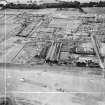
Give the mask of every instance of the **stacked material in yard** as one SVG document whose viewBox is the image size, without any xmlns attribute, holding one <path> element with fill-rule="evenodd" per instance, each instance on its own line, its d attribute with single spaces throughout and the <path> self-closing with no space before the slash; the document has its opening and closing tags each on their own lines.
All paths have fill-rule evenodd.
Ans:
<svg viewBox="0 0 105 105">
<path fill-rule="evenodd" d="M 78 60 L 76 60 L 76 65 L 78 66 L 82 66 L 95 67 L 99 67 L 100 68 L 99 62 L 98 58 L 97 58 L 93 56 L 83 56 L 85 57 L 80 56 Z"/>
<path fill-rule="evenodd" d="M 76 48 L 76 53 L 81 54 L 94 55 L 95 55 L 95 53 L 94 49 L 92 45 L 92 43 L 84 43 L 80 45 Z"/>
<path fill-rule="evenodd" d="M 62 43 L 60 43 L 52 42 L 52 44 L 47 54 L 46 59 L 47 60 L 54 61 L 58 61 L 59 60 L 60 50 L 61 52 Z"/>
<path fill-rule="evenodd" d="M 39 56 L 40 56 L 40 58 L 46 59 L 46 57 L 50 47 L 50 45 L 48 45 L 43 48 L 42 49 Z"/>
</svg>

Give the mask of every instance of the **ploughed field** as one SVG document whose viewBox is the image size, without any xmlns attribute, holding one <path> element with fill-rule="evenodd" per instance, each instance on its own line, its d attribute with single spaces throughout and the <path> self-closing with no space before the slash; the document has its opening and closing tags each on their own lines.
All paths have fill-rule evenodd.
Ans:
<svg viewBox="0 0 105 105">
<path fill-rule="evenodd" d="M 76 57 L 77 55 L 70 54 L 69 50 L 72 46 L 86 42 L 91 44 L 91 40 L 88 34 L 96 34 L 100 42 L 104 42 L 105 32 L 105 17 L 104 13 L 96 12 L 98 8 L 94 9 L 85 8 L 84 10 L 88 13 L 86 14 L 82 13 L 77 9 L 70 9 L 66 12 L 65 10 L 59 11 L 55 9 L 33 10 L 12 10 L 8 9 L 4 11 L 0 11 L 0 85 L 0 102 L 3 103 L 3 97 L 8 96 L 7 100 L 14 105 L 105 105 L 105 80 L 102 74 L 102 69 L 98 68 L 77 67 L 72 64 L 73 62 L 67 65 L 46 64 L 45 59 L 36 57 L 43 52 L 43 48 L 50 45 L 52 41 L 62 41 L 63 45 L 61 52 L 62 52 L 61 57 L 63 61 L 67 61 L 70 56 Z M 69 52 L 65 57 L 65 52 Z M 99 7 L 99 11 L 102 11 Z M 73 61 L 73 57 L 71 61 Z M 100 8 L 103 9 L 105 8 Z"/>
</svg>

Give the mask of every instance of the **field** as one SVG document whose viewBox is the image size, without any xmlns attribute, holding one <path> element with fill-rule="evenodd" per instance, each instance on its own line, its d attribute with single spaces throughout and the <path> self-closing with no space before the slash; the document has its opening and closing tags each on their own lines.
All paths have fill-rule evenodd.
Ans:
<svg viewBox="0 0 105 105">
<path fill-rule="evenodd" d="M 77 9 L 62 10 L 60 11 L 56 9 L 28 10 L 15 10 L 9 9 L 0 11 L 0 85 L 0 103 L 3 96 L 10 97 L 13 102 L 13 105 L 105 105 L 105 80 L 103 77 L 103 70 L 99 67 L 79 67 L 74 64 L 79 58 L 88 59 L 94 59 L 98 60 L 97 55 L 89 55 L 93 51 L 94 47 L 92 43 L 91 37 L 88 35 L 92 34 L 96 36 L 104 49 L 105 43 L 105 17 L 104 12 L 105 8 L 85 8 L 84 10 L 88 13 L 86 14 L 82 13 Z M 78 48 L 84 47 L 86 54 L 84 55 L 78 52 L 78 54 L 73 52 L 73 48 Z M 48 59 L 53 60 L 60 59 L 58 64 L 54 61 L 52 62 Z M 48 52 L 47 53 L 45 49 L 49 48 L 51 46 Z M 56 54 L 60 51 L 61 54 Z M 56 49 L 60 47 L 60 50 Z"/>
</svg>

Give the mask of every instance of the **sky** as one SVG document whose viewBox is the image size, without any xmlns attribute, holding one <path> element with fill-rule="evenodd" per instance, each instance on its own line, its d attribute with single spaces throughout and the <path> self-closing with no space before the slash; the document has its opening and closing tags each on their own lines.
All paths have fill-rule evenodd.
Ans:
<svg viewBox="0 0 105 105">
<path fill-rule="evenodd" d="M 100 0 L 64 0 L 64 1 L 80 1 L 80 2 L 89 2 L 89 1 L 100 1 Z M 16 2 L 16 1 L 25 2 L 30 0 L 7 0 L 8 2 Z M 101 1 L 105 1 L 105 0 L 101 0 Z M 34 0 L 31 0 L 34 1 Z M 50 1 L 50 0 L 47 0 Z M 1 0 L 0 0 L 1 1 Z M 37 1 L 38 1 L 38 0 Z M 40 0 L 39 0 L 40 1 Z M 42 0 L 41 0 L 42 1 Z M 45 0 L 44 1 L 45 1 Z M 52 0 L 51 1 L 52 1 Z"/>
</svg>

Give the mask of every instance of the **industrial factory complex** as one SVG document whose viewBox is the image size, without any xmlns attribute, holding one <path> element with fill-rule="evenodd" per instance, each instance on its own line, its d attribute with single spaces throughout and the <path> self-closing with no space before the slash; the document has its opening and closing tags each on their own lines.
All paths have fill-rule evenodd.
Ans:
<svg viewBox="0 0 105 105">
<path fill-rule="evenodd" d="M 0 105 L 105 105 L 105 17 L 104 8 L 92 7 L 94 8 L 82 8 L 82 10 L 79 8 L 63 8 L 29 9 L 8 9 L 0 10 Z"/>
<path fill-rule="evenodd" d="M 6 43 L 5 48 L 3 47 L 5 43 L 5 38 L 2 42 L 4 36 L 1 36 L 1 49 L 2 47 L 1 54 L 3 50 L 7 49 L 5 53 L 3 51 L 3 54 L 0 61 L 1 63 L 6 62 L 4 63 L 23 64 L 35 64 L 39 63 L 39 62 L 43 64 L 46 63 L 50 63 L 59 65 L 60 64 L 65 64 L 73 66 L 73 65 L 77 66 L 92 67 L 104 68 L 104 58 L 105 54 L 103 50 L 105 45 L 104 42 L 105 42 L 105 38 L 104 33 L 105 35 L 104 25 L 105 19 L 97 15 L 92 15 L 80 13 L 68 13 L 69 9 L 67 12 L 58 10 L 51 10 L 51 12 L 47 11 L 49 13 L 39 12 L 32 13 L 28 12 L 28 13 L 24 11 L 22 14 L 21 10 L 14 14 L 12 10 L 6 14 L 6 25 L 4 29 L 6 29 Z M 5 20 L 4 16 L 2 14 L 1 16 L 1 24 L 4 24 L 3 18 Z M 74 12 L 78 12 L 78 8 L 77 10 Z M 54 14 L 52 12 L 56 11 Z M 8 32 L 11 28 L 12 30 Z M 9 29 L 7 28 L 12 27 Z"/>
</svg>

